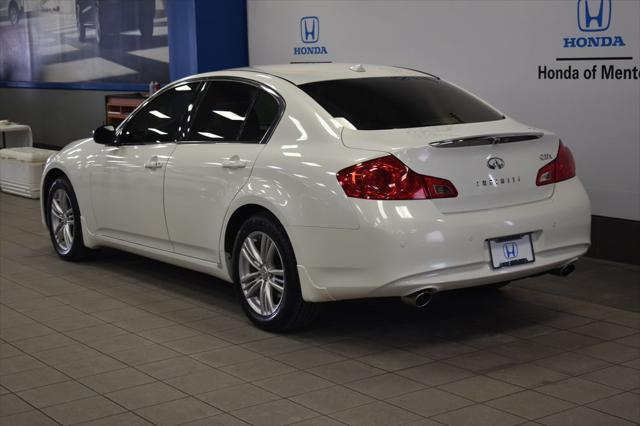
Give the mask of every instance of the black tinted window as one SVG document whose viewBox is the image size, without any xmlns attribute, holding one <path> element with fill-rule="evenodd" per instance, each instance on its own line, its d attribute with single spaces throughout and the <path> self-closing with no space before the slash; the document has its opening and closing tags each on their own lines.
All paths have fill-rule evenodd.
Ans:
<svg viewBox="0 0 640 426">
<path fill-rule="evenodd" d="M 277 117 L 279 109 L 278 103 L 272 95 L 263 90 L 259 90 L 253 106 L 246 119 L 239 140 L 243 142 L 260 142 Z"/>
<path fill-rule="evenodd" d="M 226 81 L 210 82 L 204 98 L 200 104 L 189 134 L 189 140 L 200 141 L 236 141 L 247 118 L 247 112 L 252 104 L 257 91 L 257 87 L 242 83 Z"/>
<path fill-rule="evenodd" d="M 178 127 L 186 112 L 191 108 L 197 92 L 198 83 L 181 85 L 160 94 L 136 113 L 126 125 L 120 137 L 120 143 L 134 144 L 168 142 L 175 140 Z"/>
<path fill-rule="evenodd" d="M 427 77 L 378 77 L 324 81 L 305 84 L 299 86 L 334 117 L 347 119 L 358 130 L 377 130 L 399 128 L 405 128 L 491 121 L 503 118 L 501 114 L 463 91 L 443 81 Z"/>
</svg>

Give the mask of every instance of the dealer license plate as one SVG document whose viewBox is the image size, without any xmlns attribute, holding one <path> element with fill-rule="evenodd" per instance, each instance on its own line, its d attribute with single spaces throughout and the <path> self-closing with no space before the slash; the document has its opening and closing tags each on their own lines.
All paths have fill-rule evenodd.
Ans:
<svg viewBox="0 0 640 426">
<path fill-rule="evenodd" d="M 535 261 L 535 257 L 530 234 L 524 234 L 515 236 L 497 238 L 488 240 L 490 251 L 490 255 L 493 269 L 496 269 L 528 263 Z"/>
</svg>

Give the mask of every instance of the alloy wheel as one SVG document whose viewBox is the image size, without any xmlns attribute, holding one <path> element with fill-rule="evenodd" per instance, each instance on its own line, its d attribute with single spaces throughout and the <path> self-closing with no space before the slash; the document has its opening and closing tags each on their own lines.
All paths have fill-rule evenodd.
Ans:
<svg viewBox="0 0 640 426">
<path fill-rule="evenodd" d="M 67 192 L 63 189 L 56 189 L 56 190 L 51 200 L 50 213 L 52 231 L 58 251 L 62 254 L 66 254 L 72 249 L 75 232 L 75 227 L 73 206 Z"/>
<path fill-rule="evenodd" d="M 256 231 L 248 235 L 243 242 L 240 252 L 239 265 L 239 277 L 243 294 L 248 304 L 254 312 L 263 317 L 273 316 L 281 305 L 284 293 L 285 279 L 282 257 L 274 241 L 264 232 Z"/>
</svg>

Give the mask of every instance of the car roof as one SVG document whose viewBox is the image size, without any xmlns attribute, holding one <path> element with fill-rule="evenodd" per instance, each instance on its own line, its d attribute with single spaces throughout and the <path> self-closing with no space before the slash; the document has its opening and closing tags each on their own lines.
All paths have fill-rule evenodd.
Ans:
<svg viewBox="0 0 640 426">
<path fill-rule="evenodd" d="M 279 77 L 289 81 L 294 84 L 298 85 L 313 82 L 354 78 L 379 77 L 426 76 L 436 77 L 430 74 L 412 69 L 390 66 L 365 64 L 343 63 L 291 63 L 293 64 L 264 65 L 240 68 L 236 68 L 228 71 L 243 71 L 261 73 Z M 224 75 L 224 71 L 209 73 L 199 75 L 198 77 L 218 76 Z"/>
</svg>

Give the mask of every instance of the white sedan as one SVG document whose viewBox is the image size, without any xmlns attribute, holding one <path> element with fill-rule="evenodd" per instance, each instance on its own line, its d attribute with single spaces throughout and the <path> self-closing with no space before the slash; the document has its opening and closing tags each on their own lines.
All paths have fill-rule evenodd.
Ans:
<svg viewBox="0 0 640 426">
<path fill-rule="evenodd" d="M 426 305 L 434 292 L 465 287 L 495 285 L 545 272 L 568 273 L 590 245 L 590 202 L 576 174 L 572 152 L 552 133 L 518 123 L 466 91 L 435 76 L 418 71 L 386 66 L 331 64 L 296 64 L 235 69 L 192 76 L 168 85 L 144 103 L 118 127 L 100 126 L 92 137 L 71 143 L 47 162 L 42 181 L 42 212 L 56 252 L 65 260 L 78 260 L 91 248 L 109 246 L 189 268 L 235 283 L 245 312 L 254 323 L 271 331 L 300 327 L 315 317 L 319 302 L 370 297 L 399 297 L 418 306 Z"/>
</svg>

